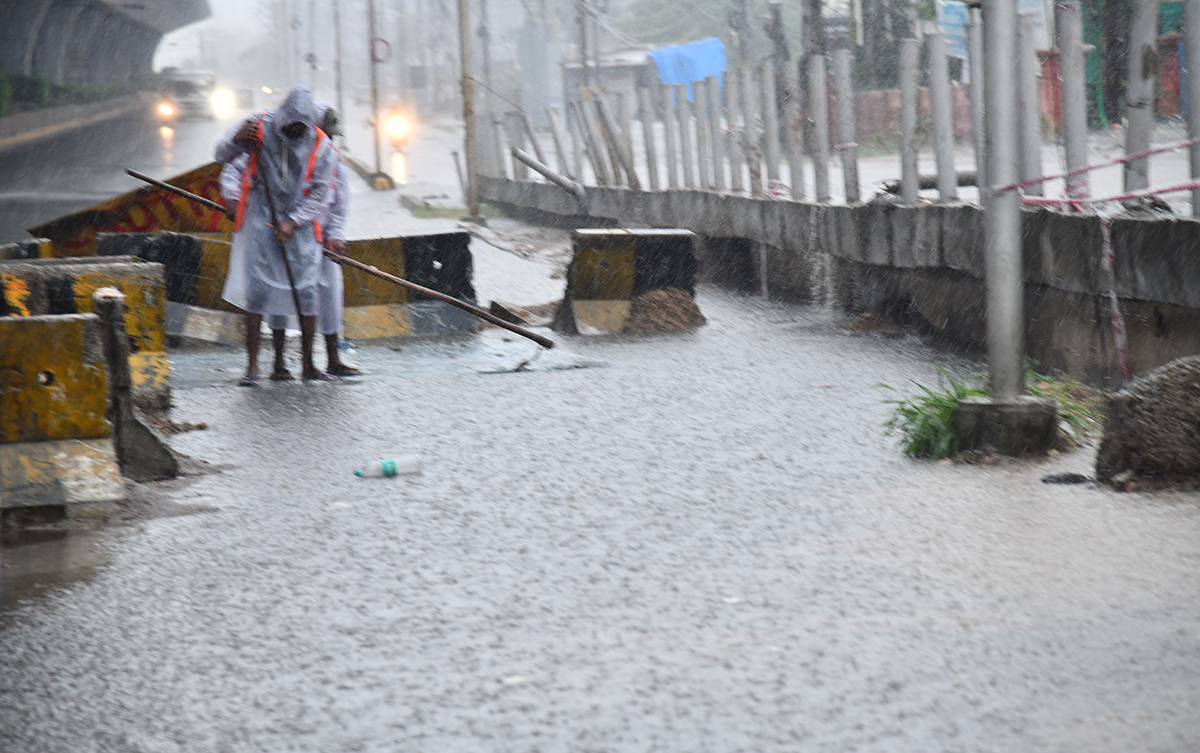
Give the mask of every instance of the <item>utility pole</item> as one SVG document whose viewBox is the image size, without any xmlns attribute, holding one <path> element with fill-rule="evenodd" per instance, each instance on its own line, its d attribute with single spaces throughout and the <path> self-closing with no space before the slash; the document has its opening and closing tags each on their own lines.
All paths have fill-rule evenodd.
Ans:
<svg viewBox="0 0 1200 753">
<path fill-rule="evenodd" d="M 336 98 L 338 113 L 343 120 L 347 119 L 345 107 L 343 88 L 342 45 L 340 9 L 340 0 L 333 0 L 333 16 L 335 55 L 335 76 Z M 345 136 L 341 135 L 340 140 L 343 146 L 345 145 Z"/>
<path fill-rule="evenodd" d="M 459 19 L 460 53 L 461 59 L 461 80 L 465 134 L 468 215 L 472 221 L 482 224 L 482 219 L 479 212 L 480 206 L 477 167 L 477 152 L 473 95 L 473 84 L 471 72 L 471 45 L 469 0 L 457 0 Z"/>
<path fill-rule="evenodd" d="M 587 17 L 585 6 L 585 0 L 576 0 L 576 4 L 579 40 L 580 58 L 580 76 L 581 88 L 586 91 L 590 89 L 591 84 L 587 56 L 587 25 L 586 21 Z"/>
<path fill-rule="evenodd" d="M 374 160 L 375 169 L 372 178 L 374 187 L 379 187 L 381 183 L 391 187 L 391 179 L 381 171 L 380 121 L 379 123 L 377 62 L 376 44 L 376 29 L 375 6 L 374 0 L 368 0 L 367 10 L 368 14 L 368 24 L 370 67 L 371 97 L 371 121 L 373 128 Z"/>
</svg>

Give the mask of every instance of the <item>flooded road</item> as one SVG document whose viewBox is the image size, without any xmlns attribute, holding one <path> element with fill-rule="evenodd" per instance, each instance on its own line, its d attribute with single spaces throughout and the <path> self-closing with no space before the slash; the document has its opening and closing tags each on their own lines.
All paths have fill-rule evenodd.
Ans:
<svg viewBox="0 0 1200 753">
<path fill-rule="evenodd" d="M 83 209 L 122 193 L 139 188 L 142 184 L 124 173 L 125 168 L 132 168 L 160 179 L 176 175 L 211 161 L 215 142 L 235 121 L 188 120 L 166 125 L 147 114 L 118 118 L 0 154 L 0 243 L 27 240 L 30 236 L 25 229 L 62 215 Z"/>
<path fill-rule="evenodd" d="M 691 333 L 624 339 L 563 338 L 559 364 L 589 367 L 525 373 L 481 373 L 528 358 L 534 347 L 492 329 L 458 342 L 359 346 L 355 357 L 370 374 L 356 384 L 232 386 L 242 364 L 237 351 L 175 354 L 176 422 L 206 422 L 209 428 L 172 437 L 176 449 L 208 465 L 204 474 L 153 486 L 165 514 L 88 534 L 89 563 L 77 577 L 8 599 L 0 620 L 0 749 L 7 751 L 793 751 L 1187 751 L 1200 736 L 1200 504 L 1195 494 L 1129 494 L 1040 483 L 1046 473 L 1089 470 L 1091 452 L 987 467 L 910 463 L 881 432 L 891 395 L 879 384 L 936 383 L 936 364 L 971 367 L 911 339 L 846 333 L 826 313 L 703 288 L 697 300 L 711 323 Z M 355 479 L 353 468 L 405 453 L 421 455 L 424 473 L 395 479 Z"/>
</svg>

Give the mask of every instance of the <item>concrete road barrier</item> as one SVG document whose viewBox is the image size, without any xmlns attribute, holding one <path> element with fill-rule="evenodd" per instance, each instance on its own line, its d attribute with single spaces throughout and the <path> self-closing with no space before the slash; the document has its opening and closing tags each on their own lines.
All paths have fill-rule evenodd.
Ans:
<svg viewBox="0 0 1200 753">
<path fill-rule="evenodd" d="M 163 265 L 143 262 L 133 257 L 98 258 L 94 257 L 0 261 L 0 316 L 26 317 L 48 315 L 86 313 L 92 312 L 92 294 L 100 287 L 115 287 L 126 296 L 125 325 L 128 333 L 135 402 L 148 409 L 164 409 L 170 406 L 170 374 L 166 348 L 166 294 Z"/>
<path fill-rule="evenodd" d="M 160 263 L 165 267 L 167 335 L 223 344 L 240 344 L 244 338 L 244 319 L 240 310 L 220 298 L 229 267 L 231 237 L 227 234 L 159 232 L 155 233 L 100 233 L 95 244 L 99 256 L 128 255 Z M 443 302 L 435 301 L 354 269 L 344 269 L 345 289 L 344 336 L 351 340 L 396 337 L 442 336 L 470 331 L 477 325 L 473 316 Z M 346 243 L 348 255 L 383 271 L 469 302 L 475 302 L 468 232 L 455 232 L 416 236 L 352 240 Z"/>
<path fill-rule="evenodd" d="M 108 392 L 101 328 L 95 314 L 0 316 L 0 479 L 0 509 L 49 506 L 65 507 L 72 516 L 106 511 L 124 496 L 106 415 Z"/>
</svg>

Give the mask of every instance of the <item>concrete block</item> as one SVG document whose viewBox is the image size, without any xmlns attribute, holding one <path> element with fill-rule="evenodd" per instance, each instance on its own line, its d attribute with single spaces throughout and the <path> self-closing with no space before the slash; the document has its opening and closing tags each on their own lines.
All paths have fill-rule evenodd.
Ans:
<svg viewBox="0 0 1200 753">
<path fill-rule="evenodd" d="M 118 468 L 112 441 L 107 438 L 71 439 L 0 444 L 0 509 L 35 507 L 65 507 L 69 517 L 83 517 L 107 514 L 126 497 Z"/>
<path fill-rule="evenodd" d="M 785 248 L 783 220 L 785 207 L 794 202 L 779 200 L 767 200 L 761 202 L 762 214 L 762 220 L 761 241 L 774 248 L 781 249 Z"/>
<path fill-rule="evenodd" d="M 876 201 L 862 207 L 864 222 L 860 227 L 864 262 L 879 266 L 888 266 L 892 264 L 890 229 L 890 215 L 895 207 L 888 203 Z"/>
<path fill-rule="evenodd" d="M 809 255 L 814 252 L 814 243 L 816 216 L 815 205 L 797 202 L 781 201 L 775 202 L 780 232 L 778 247 L 792 254 Z"/>
<path fill-rule="evenodd" d="M 1102 239 L 1100 221 L 1096 216 L 1073 214 L 1043 209 L 1022 211 L 1022 252 L 1023 274 L 1026 281 L 1049 286 L 1073 293 L 1099 294 L 1107 291 L 1107 281 L 1101 272 Z"/>
<path fill-rule="evenodd" d="M 599 217 L 620 224 L 624 206 L 624 189 L 612 187 L 597 187 L 589 189 L 589 214 L 594 217 Z"/>
<path fill-rule="evenodd" d="M 942 208 L 941 214 L 942 236 L 942 263 L 952 269 L 969 274 L 980 279 L 984 277 L 985 263 L 985 242 L 983 212 L 977 207 L 962 205 L 950 205 Z"/>
<path fill-rule="evenodd" d="M 887 213 L 892 253 L 892 264 L 898 268 L 935 268 L 941 266 L 941 208 L 935 204 L 925 206 L 894 206 Z"/>
<path fill-rule="evenodd" d="M 1172 477 L 1190 480 L 1200 479 L 1200 355 L 1175 360 L 1133 381 L 1124 393 L 1113 394 L 1110 398 L 1104 432 L 1096 461 L 1096 477 L 1103 481 L 1128 471 L 1139 477 Z"/>
<path fill-rule="evenodd" d="M 1196 308 L 1200 308 L 1200 222 L 1193 219 L 1156 218 L 1119 218 L 1112 222 L 1117 287 L 1119 296 Z"/>
<path fill-rule="evenodd" d="M 730 228 L 730 236 L 743 238 L 762 243 L 767 243 L 769 235 L 765 227 L 764 214 L 764 207 L 767 201 L 737 196 L 729 196 L 726 203 Z"/>
<path fill-rule="evenodd" d="M 956 426 L 956 432 L 960 449 L 964 451 L 990 449 L 1002 455 L 1017 456 L 1043 454 L 1050 449 L 1057 432 L 1057 405 L 1053 399 L 1021 396 L 1012 400 L 994 400 L 990 398 L 968 398 L 959 402 Z"/>
<path fill-rule="evenodd" d="M 712 237 L 735 237 L 730 219 L 732 197 L 720 194 L 697 191 L 678 192 L 681 201 L 677 206 L 677 211 L 681 210 L 688 213 L 688 222 L 678 224 L 682 227 L 687 227 L 698 233 Z"/>
<path fill-rule="evenodd" d="M 0 318 L 0 376 L 4 396 L 0 403 L 0 442 L 30 442 L 65 439 L 88 439 L 108 437 L 111 428 L 106 420 L 107 383 L 101 334 L 98 320 L 93 313 Z"/>
</svg>

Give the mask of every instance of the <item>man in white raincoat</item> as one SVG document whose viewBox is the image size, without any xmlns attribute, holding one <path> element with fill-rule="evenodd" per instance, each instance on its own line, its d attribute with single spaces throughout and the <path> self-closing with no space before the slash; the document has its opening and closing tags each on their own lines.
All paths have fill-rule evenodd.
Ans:
<svg viewBox="0 0 1200 753">
<path fill-rule="evenodd" d="M 341 327 L 344 302 L 344 283 L 341 265 L 323 256 L 321 263 L 321 275 L 319 285 L 319 308 L 317 327 L 324 338 L 327 357 L 326 372 L 337 377 L 358 376 L 360 371 L 340 360 L 338 333 Z M 345 254 L 344 228 L 349 205 L 350 188 L 348 171 L 338 152 L 334 148 L 334 179 L 331 198 L 318 222 L 322 230 L 324 249 L 340 256 Z M 267 318 L 272 333 L 275 356 L 275 364 L 271 379 L 279 381 L 291 380 L 291 375 L 284 365 L 284 332 L 292 317 L 274 315 Z M 336 111 L 327 103 L 317 102 L 316 109 L 319 118 L 317 124 L 329 138 L 341 134 Z"/>
<path fill-rule="evenodd" d="M 262 316 L 299 314 L 302 337 L 302 375 L 304 379 L 328 381 L 337 378 L 317 370 L 313 363 L 313 344 L 319 301 L 322 232 L 318 222 L 331 198 L 335 156 L 328 138 L 313 126 L 317 116 L 311 95 L 305 83 L 300 81 L 277 110 L 252 118 L 223 138 L 216 148 L 215 159 L 227 165 L 246 159 L 236 191 L 223 172 L 222 191 L 228 205 L 235 207 L 235 230 L 223 298 L 246 312 L 248 366 L 240 384 L 251 387 L 259 383 L 257 362 Z M 266 190 L 269 185 L 278 224 L 273 224 Z M 281 247 L 286 249 L 286 265 Z"/>
</svg>

